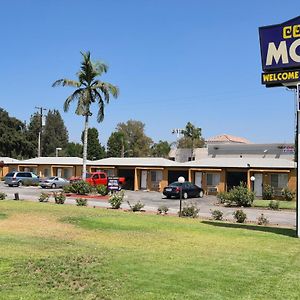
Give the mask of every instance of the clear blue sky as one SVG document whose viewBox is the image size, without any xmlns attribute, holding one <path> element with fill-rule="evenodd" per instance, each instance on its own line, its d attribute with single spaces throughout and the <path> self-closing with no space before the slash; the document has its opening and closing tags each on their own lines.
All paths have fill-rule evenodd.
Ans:
<svg viewBox="0 0 300 300">
<path fill-rule="evenodd" d="M 188 121 L 202 128 L 202 133 L 205 138 L 224 133 L 244 137 L 255 143 L 274 142 L 292 142 L 294 133 L 294 102 L 293 93 L 283 88 L 266 89 L 260 82 L 261 65 L 258 32 L 258 27 L 280 23 L 298 15 L 299 1 L 287 1 L 273 0 L 257 1 L 143 0 L 77 1 L 73 0 L 30 1 L 21 0 L 17 1 L 1 1 L 0 21 L 1 27 L 1 40 L 0 105 L 11 115 L 28 122 L 37 105 L 50 109 L 59 109 L 69 132 L 70 140 L 79 142 L 84 118 L 74 115 L 74 105 L 67 114 L 63 112 L 63 102 L 73 89 L 60 87 L 52 88 L 51 84 L 57 79 L 64 78 L 74 79 L 80 65 L 81 58 L 80 51 L 90 50 L 93 59 L 106 61 L 110 67 L 109 72 L 101 79 L 119 85 L 121 95 L 105 107 L 105 120 L 98 124 L 93 116 L 90 124 L 99 130 L 101 143 L 105 143 L 118 122 L 125 122 L 131 118 L 145 123 L 146 133 L 156 141 L 160 139 L 172 141 L 177 138 L 170 133 L 173 128 L 183 128 Z"/>
</svg>

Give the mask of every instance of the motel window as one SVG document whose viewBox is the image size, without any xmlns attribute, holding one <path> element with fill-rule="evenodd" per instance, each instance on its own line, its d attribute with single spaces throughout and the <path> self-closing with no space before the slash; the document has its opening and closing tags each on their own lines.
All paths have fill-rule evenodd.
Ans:
<svg viewBox="0 0 300 300">
<path fill-rule="evenodd" d="M 44 177 L 49 177 L 50 175 L 49 169 L 48 168 L 44 169 L 44 170 L 43 174 L 44 172 Z"/>
<path fill-rule="evenodd" d="M 154 182 L 160 182 L 162 179 L 162 171 L 151 171 L 151 181 Z"/>
<path fill-rule="evenodd" d="M 288 174 L 271 174 L 271 186 L 275 188 L 276 189 L 281 189 L 287 186 L 288 182 Z"/>
<path fill-rule="evenodd" d="M 220 174 L 216 173 L 207 173 L 206 179 L 207 181 L 207 186 L 217 186 L 220 182 Z"/>
<path fill-rule="evenodd" d="M 112 169 L 108 169 L 106 170 L 103 171 L 108 175 L 106 176 L 114 176 L 114 170 Z"/>
</svg>

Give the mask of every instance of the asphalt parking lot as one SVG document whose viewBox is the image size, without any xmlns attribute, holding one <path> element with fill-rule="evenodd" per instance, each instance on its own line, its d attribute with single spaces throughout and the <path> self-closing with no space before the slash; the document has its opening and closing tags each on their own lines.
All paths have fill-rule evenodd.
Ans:
<svg viewBox="0 0 300 300">
<path fill-rule="evenodd" d="M 124 209 L 129 209 L 128 200 L 132 204 L 140 201 L 145 205 L 144 208 L 147 211 L 156 212 L 158 207 L 165 204 L 169 209 L 169 213 L 173 214 L 177 214 L 179 210 L 179 199 L 168 199 L 159 192 L 137 191 L 125 191 L 125 200 L 121 207 Z M 286 226 L 294 228 L 296 223 L 296 215 L 295 211 L 284 210 L 274 211 L 265 209 L 247 208 L 243 208 L 243 209 L 247 215 L 247 220 L 255 223 L 262 212 L 269 220 L 272 225 Z M 211 210 L 220 209 L 223 213 L 224 219 L 233 220 L 232 213 L 237 209 L 232 207 L 217 206 L 217 198 L 214 196 L 208 196 L 206 195 L 202 198 L 195 198 L 186 200 L 187 203 L 192 202 L 196 204 L 200 210 L 199 216 L 203 218 L 211 218 Z M 15 193 L 18 193 L 20 200 L 37 201 L 41 193 L 44 192 L 60 191 L 60 189 L 49 189 L 45 190 L 40 187 L 9 187 L 2 182 L 0 182 L 0 192 L 3 192 L 7 194 L 7 199 L 15 199 Z M 110 206 L 107 199 L 88 199 L 88 206 L 101 207 L 108 207 Z M 75 204 L 75 198 L 68 198 L 66 201 L 67 204 Z"/>
</svg>

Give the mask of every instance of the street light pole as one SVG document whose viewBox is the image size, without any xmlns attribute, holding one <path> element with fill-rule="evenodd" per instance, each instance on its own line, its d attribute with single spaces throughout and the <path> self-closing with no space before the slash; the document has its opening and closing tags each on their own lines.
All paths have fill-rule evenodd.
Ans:
<svg viewBox="0 0 300 300">
<path fill-rule="evenodd" d="M 180 200 L 179 213 L 179 217 L 181 217 L 182 213 L 182 186 L 185 181 L 185 178 L 182 176 L 181 175 L 178 179 L 178 181 L 181 185 L 180 186 Z"/>
<path fill-rule="evenodd" d="M 46 111 L 46 109 L 42 107 L 34 107 L 39 110 L 40 118 L 40 128 L 38 136 L 38 157 L 41 157 L 41 140 L 42 128 L 44 124 L 43 123 L 43 111 Z"/>
</svg>

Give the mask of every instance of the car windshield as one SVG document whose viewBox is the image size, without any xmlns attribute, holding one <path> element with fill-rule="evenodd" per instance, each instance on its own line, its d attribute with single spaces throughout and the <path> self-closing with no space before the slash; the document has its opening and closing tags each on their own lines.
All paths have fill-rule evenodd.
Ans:
<svg viewBox="0 0 300 300">
<path fill-rule="evenodd" d="M 170 186 L 172 187 L 173 186 L 181 186 L 181 183 L 177 182 L 174 182 L 169 185 Z"/>
<path fill-rule="evenodd" d="M 54 177 L 49 177 L 48 180 L 54 180 L 56 178 Z"/>
</svg>

